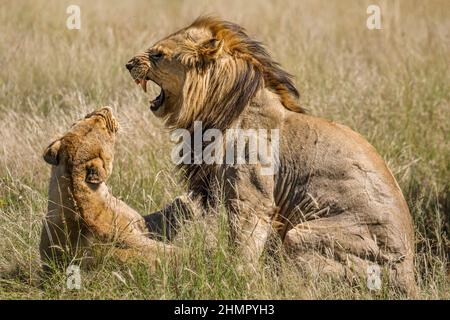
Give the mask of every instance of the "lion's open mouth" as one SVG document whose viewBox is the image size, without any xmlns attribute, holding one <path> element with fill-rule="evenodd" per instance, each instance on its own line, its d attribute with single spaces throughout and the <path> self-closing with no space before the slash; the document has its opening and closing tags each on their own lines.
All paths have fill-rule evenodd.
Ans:
<svg viewBox="0 0 450 320">
<path fill-rule="evenodd" d="M 151 111 L 156 111 L 160 108 L 164 101 L 165 96 L 164 91 L 161 87 L 161 91 L 160 93 L 154 100 L 150 101 L 150 107 Z"/>
<path fill-rule="evenodd" d="M 165 94 L 163 89 L 161 86 L 161 91 L 160 93 L 155 99 L 150 101 L 150 107 L 151 111 L 155 112 L 156 111 L 161 107 L 163 103 L 165 98 Z M 146 91 L 147 93 L 147 81 L 151 79 L 145 78 L 147 79 L 142 79 L 138 80 L 138 79 L 135 80 L 136 84 L 140 85 L 145 93 Z"/>
</svg>

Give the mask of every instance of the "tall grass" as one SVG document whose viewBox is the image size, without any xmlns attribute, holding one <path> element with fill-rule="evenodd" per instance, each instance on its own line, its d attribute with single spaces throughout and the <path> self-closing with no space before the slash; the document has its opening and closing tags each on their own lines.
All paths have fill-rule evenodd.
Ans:
<svg viewBox="0 0 450 320">
<path fill-rule="evenodd" d="M 66 290 L 64 273 L 56 273 L 52 279 L 41 279 L 38 249 L 41 220 L 45 216 L 49 167 L 41 158 L 42 150 L 55 137 L 66 130 L 74 120 L 100 106 L 112 105 L 123 127 L 117 145 L 114 171 L 109 183 L 114 193 L 143 214 L 160 208 L 184 189 L 177 182 L 169 156 L 171 147 L 167 133 L 148 110 L 148 98 L 136 87 L 124 68 L 124 63 L 136 52 L 147 47 L 160 38 L 188 24 L 200 14 L 213 14 L 244 25 L 250 34 L 265 43 L 275 58 L 296 77 L 296 82 L 302 94 L 301 103 L 313 114 L 333 119 L 349 126 L 363 134 L 380 152 L 394 173 L 406 197 L 414 219 L 416 234 L 416 275 L 420 290 L 419 297 L 427 299 L 449 299 L 449 285 L 450 139 L 450 4 L 446 1 L 381 1 L 382 30 L 367 30 L 366 25 L 366 8 L 372 1 L 201 1 L 77 1 L 81 8 L 82 30 L 69 30 L 65 27 L 67 6 L 73 1 L 11 1 L 2 1 L 0 12 L 0 298 L 341 298 L 373 298 L 393 299 L 401 296 L 386 292 L 369 292 L 364 287 L 332 282 L 321 278 L 305 278 L 293 270 L 288 261 L 282 262 L 281 272 L 274 273 L 270 263 L 262 265 L 259 276 L 244 274 L 236 267 L 237 259 L 227 241 L 227 225 L 222 214 L 188 224 L 177 243 L 186 249 L 186 257 L 176 265 L 163 261 L 157 273 L 151 273 L 140 263 L 121 265 L 108 256 L 98 268 L 82 274 L 82 288 L 78 291 Z"/>
</svg>

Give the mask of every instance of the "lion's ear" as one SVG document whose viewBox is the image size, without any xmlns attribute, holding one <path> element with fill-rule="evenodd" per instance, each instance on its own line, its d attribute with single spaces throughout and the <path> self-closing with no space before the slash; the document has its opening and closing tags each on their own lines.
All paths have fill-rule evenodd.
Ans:
<svg viewBox="0 0 450 320">
<path fill-rule="evenodd" d="M 207 60 L 213 60 L 217 58 L 221 55 L 223 51 L 224 41 L 213 38 L 205 41 L 201 43 L 199 48 L 199 52 L 202 57 Z"/>
<path fill-rule="evenodd" d="M 58 165 L 59 161 L 58 153 L 61 145 L 61 141 L 58 139 L 53 142 L 48 146 L 44 152 L 43 157 L 46 162 L 52 165 Z"/>
</svg>

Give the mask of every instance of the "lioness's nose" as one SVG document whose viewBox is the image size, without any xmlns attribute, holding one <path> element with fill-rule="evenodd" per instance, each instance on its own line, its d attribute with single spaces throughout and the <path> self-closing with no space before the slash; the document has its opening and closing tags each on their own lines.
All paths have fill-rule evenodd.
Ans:
<svg viewBox="0 0 450 320">
<path fill-rule="evenodd" d="M 128 70 L 131 71 L 131 70 L 134 66 L 134 61 L 133 59 L 131 60 L 125 65 Z"/>
</svg>

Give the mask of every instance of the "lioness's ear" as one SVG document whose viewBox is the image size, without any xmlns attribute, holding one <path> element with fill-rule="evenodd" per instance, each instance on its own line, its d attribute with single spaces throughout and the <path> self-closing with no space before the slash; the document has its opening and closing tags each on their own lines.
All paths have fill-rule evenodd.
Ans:
<svg viewBox="0 0 450 320">
<path fill-rule="evenodd" d="M 58 139 L 53 142 L 48 146 L 44 152 L 43 157 L 46 162 L 52 165 L 58 165 L 59 161 L 58 153 L 61 145 L 61 141 Z"/>
<path fill-rule="evenodd" d="M 224 41 L 213 38 L 205 41 L 200 44 L 199 48 L 199 52 L 203 58 L 207 59 L 208 60 L 213 60 L 220 56 L 221 55 L 223 51 Z"/>
</svg>

